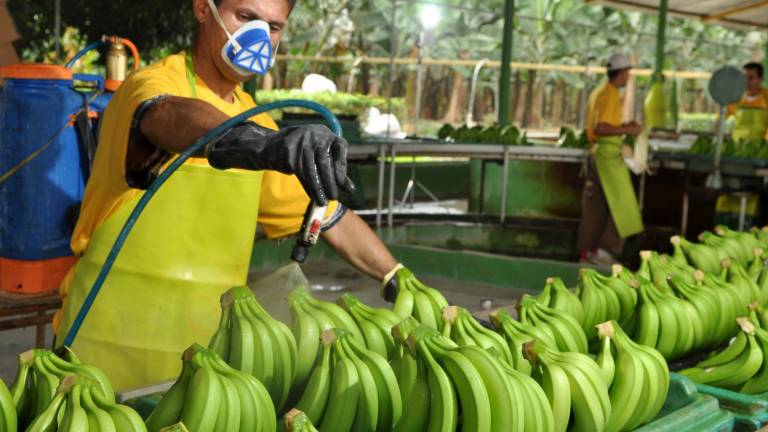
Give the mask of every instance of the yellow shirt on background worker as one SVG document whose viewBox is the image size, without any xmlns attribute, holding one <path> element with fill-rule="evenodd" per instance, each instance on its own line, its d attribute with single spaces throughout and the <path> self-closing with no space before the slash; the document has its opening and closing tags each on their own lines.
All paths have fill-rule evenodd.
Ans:
<svg viewBox="0 0 768 432">
<path fill-rule="evenodd" d="M 763 88 L 757 95 L 751 96 L 745 93 L 739 103 L 728 105 L 726 116 L 729 117 L 736 115 L 736 121 L 733 134 L 735 139 L 739 134 L 735 131 L 744 126 L 747 132 L 742 135 L 749 135 L 749 139 L 757 139 L 761 136 L 768 141 L 768 88 Z M 748 118 L 739 118 L 738 112 L 741 108 L 747 113 L 757 113 L 757 116 L 753 115 Z M 765 129 L 763 134 L 754 129 Z"/>
<path fill-rule="evenodd" d="M 730 116 L 734 114 L 738 106 L 742 106 L 750 108 L 768 109 L 768 88 L 764 88 L 762 92 L 754 96 L 749 96 L 747 93 L 743 96 L 739 103 L 729 105 L 727 109 L 727 116 Z"/>
<path fill-rule="evenodd" d="M 595 144 L 597 141 L 595 130 L 599 123 L 605 123 L 614 126 L 621 126 L 622 122 L 622 105 L 621 96 L 618 88 L 608 82 L 605 82 L 591 93 L 588 104 L 586 129 L 590 143 Z"/>
</svg>

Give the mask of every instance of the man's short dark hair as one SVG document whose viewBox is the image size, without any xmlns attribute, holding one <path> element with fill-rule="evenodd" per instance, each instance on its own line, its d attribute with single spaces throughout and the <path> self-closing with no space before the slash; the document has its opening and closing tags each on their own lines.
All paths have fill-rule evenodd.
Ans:
<svg viewBox="0 0 768 432">
<path fill-rule="evenodd" d="M 607 71 L 607 75 L 609 80 L 612 80 L 616 78 L 623 70 L 624 69 L 620 69 L 618 70 L 611 70 Z"/>
<path fill-rule="evenodd" d="M 293 9 L 297 0 L 288 0 L 288 1 L 290 5 L 291 9 Z M 214 4 L 217 6 L 219 6 L 222 0 L 214 0 Z"/>
<path fill-rule="evenodd" d="M 764 76 L 764 68 L 762 64 L 755 62 L 751 62 L 744 65 L 743 69 L 747 70 L 751 70 L 755 71 L 759 78 L 763 78 Z"/>
</svg>

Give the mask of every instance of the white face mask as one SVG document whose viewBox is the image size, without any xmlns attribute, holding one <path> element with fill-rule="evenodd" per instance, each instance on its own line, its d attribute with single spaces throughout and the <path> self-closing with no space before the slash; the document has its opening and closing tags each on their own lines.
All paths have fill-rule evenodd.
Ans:
<svg viewBox="0 0 768 432">
<path fill-rule="evenodd" d="M 270 37 L 270 25 L 262 20 L 249 21 L 238 29 L 234 34 L 230 34 L 219 14 L 218 10 L 212 0 L 208 0 L 215 19 L 228 37 L 227 43 L 222 47 L 221 54 L 224 61 L 239 75 L 245 78 L 255 75 L 264 75 L 274 65 L 275 57 Z"/>
</svg>

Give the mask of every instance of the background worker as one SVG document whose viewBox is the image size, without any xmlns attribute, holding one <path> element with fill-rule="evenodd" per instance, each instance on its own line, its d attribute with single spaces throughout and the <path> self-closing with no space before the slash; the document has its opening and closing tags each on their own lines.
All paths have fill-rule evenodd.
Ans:
<svg viewBox="0 0 768 432">
<path fill-rule="evenodd" d="M 231 130 L 174 173 L 145 210 L 121 252 L 72 347 L 83 361 L 103 369 L 118 391 L 176 377 L 180 369 L 180 353 L 193 342 L 206 343 L 214 333 L 220 314 L 219 297 L 226 289 L 246 283 L 258 221 L 269 239 L 288 236 L 298 232 L 310 198 L 328 207 L 322 238 L 342 257 L 368 276 L 391 283 L 400 267 L 383 244 L 360 218 L 335 201 L 340 191 L 354 188 L 346 173 L 347 142 L 320 126 L 291 127 L 280 131 L 268 115 L 260 115 Z M 257 67 L 268 67 L 270 61 L 253 61 L 254 53 L 272 57 L 296 0 L 193 0 L 194 15 L 200 25 L 191 51 L 170 56 L 131 75 L 116 92 L 105 113 L 92 172 L 71 243 L 78 261 L 60 286 L 64 305 L 54 319 L 58 345 L 62 342 L 106 258 L 115 238 L 146 188 L 175 154 L 189 148 L 197 139 L 226 120 L 255 106 L 253 99 L 239 85 L 254 76 Z M 262 46 L 255 46 L 251 36 L 262 29 Z"/>
<path fill-rule="evenodd" d="M 621 253 L 626 238 L 644 231 L 643 224 L 630 174 L 622 155 L 622 144 L 624 135 L 638 136 L 641 132 L 641 126 L 637 122 L 622 123 L 622 105 L 620 91 L 629 81 L 631 64 L 627 56 L 616 54 L 609 59 L 607 66 L 607 81 L 593 91 L 589 97 L 586 129 L 591 145 L 591 153 L 588 161 L 587 174 L 581 199 L 582 216 L 579 228 L 578 243 L 581 261 L 603 266 L 615 263 L 615 257 Z"/>
<path fill-rule="evenodd" d="M 728 107 L 727 116 L 734 116 L 734 124 L 731 137 L 735 140 L 757 141 L 768 138 L 768 89 L 761 86 L 764 76 L 764 66 L 759 63 L 753 62 L 743 65 L 743 71 L 747 81 L 747 90 L 739 102 Z"/>
</svg>

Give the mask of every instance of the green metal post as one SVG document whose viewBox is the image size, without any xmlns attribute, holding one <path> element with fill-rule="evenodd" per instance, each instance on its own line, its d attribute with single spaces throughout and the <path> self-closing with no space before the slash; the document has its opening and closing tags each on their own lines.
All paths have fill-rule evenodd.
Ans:
<svg viewBox="0 0 768 432">
<path fill-rule="evenodd" d="M 768 71 L 768 32 L 766 32 L 766 43 L 764 56 L 763 61 L 764 66 L 766 71 Z M 768 85 L 768 73 L 767 73 L 765 74 L 764 75 L 764 83 L 767 87 Z"/>
<path fill-rule="evenodd" d="M 668 0 L 660 0 L 660 3 L 658 11 L 658 22 L 656 46 L 656 58 L 654 74 L 654 81 L 661 79 L 664 66 L 666 34 L 668 10 Z"/>
<path fill-rule="evenodd" d="M 514 0 L 505 0 L 503 37 L 501 63 L 501 67 L 499 89 L 499 100 L 498 123 L 502 125 L 509 125 L 510 99 L 510 88 L 511 68 L 510 64 L 512 60 L 514 24 Z"/>
</svg>

